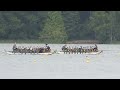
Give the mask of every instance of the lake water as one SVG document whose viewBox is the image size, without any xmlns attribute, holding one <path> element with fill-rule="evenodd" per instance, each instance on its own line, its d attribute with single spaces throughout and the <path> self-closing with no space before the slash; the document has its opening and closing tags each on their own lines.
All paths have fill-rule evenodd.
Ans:
<svg viewBox="0 0 120 90">
<path fill-rule="evenodd" d="M 12 48 L 13 44 L 0 44 L 0 78 L 3 79 L 105 79 L 111 79 L 120 78 L 120 45 L 112 45 L 102 44 L 98 44 L 98 48 L 101 50 L 105 50 L 101 54 L 97 55 L 71 54 L 62 54 L 44 55 L 8 55 L 4 53 L 4 49 L 8 51 L 12 50 Z M 49 44 L 49 45 L 53 51 L 57 49 L 59 51 L 63 45 L 64 44 Z M 18 46 L 45 46 L 42 44 L 18 44 Z M 81 44 L 83 45 L 75 44 L 68 44 L 68 46 L 89 46 L 91 45 L 87 45 Z"/>
</svg>

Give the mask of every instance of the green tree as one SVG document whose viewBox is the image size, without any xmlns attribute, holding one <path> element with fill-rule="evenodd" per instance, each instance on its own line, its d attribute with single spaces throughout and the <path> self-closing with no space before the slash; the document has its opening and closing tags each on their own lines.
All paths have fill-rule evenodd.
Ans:
<svg viewBox="0 0 120 90">
<path fill-rule="evenodd" d="M 0 39 L 4 39 L 5 37 L 6 29 L 7 27 L 6 22 L 4 18 L 2 13 L 0 13 Z"/>
<path fill-rule="evenodd" d="M 92 12 L 91 13 L 90 20 L 88 26 L 91 31 L 95 31 L 94 32 L 95 39 L 99 40 L 101 43 L 110 43 L 111 33 L 112 24 L 111 21 L 111 15 L 107 13 L 104 11 L 94 11 Z"/>
<path fill-rule="evenodd" d="M 45 42 L 52 43 L 50 42 L 58 43 L 62 43 L 66 42 L 67 38 L 67 35 L 65 31 L 64 23 L 61 13 L 61 11 L 49 11 L 48 13 L 48 17 L 47 18 L 42 32 L 40 32 L 40 39 Z"/>
<path fill-rule="evenodd" d="M 80 16 L 80 12 L 78 11 L 63 11 L 62 14 L 64 18 L 65 28 L 66 32 L 68 36 L 68 40 L 80 39 L 81 29 Z"/>
<path fill-rule="evenodd" d="M 120 41 L 120 11 L 112 11 L 110 12 L 112 19 L 112 39 L 115 41 Z"/>
</svg>

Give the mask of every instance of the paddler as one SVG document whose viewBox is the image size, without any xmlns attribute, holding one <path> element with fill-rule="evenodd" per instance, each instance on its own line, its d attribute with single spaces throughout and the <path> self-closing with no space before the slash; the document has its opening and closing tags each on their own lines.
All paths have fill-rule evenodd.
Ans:
<svg viewBox="0 0 120 90">
<path fill-rule="evenodd" d="M 50 51 L 50 46 L 49 48 L 48 44 L 46 44 L 46 48 L 49 53 Z"/>
<path fill-rule="evenodd" d="M 62 51 L 65 53 L 67 50 L 67 45 L 65 45 L 62 47 Z"/>
<path fill-rule="evenodd" d="M 98 48 L 96 44 L 95 45 L 95 49 L 94 47 L 96 53 L 97 51 L 98 53 Z"/>
</svg>

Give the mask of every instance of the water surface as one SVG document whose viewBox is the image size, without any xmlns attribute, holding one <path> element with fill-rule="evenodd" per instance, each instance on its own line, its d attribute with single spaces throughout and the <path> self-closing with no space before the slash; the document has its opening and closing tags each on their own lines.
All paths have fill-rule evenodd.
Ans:
<svg viewBox="0 0 120 90">
<path fill-rule="evenodd" d="M 0 78 L 7 79 L 25 79 L 36 79 L 34 78 L 41 79 L 56 79 L 54 78 L 63 79 L 77 79 L 75 78 L 82 79 L 91 79 L 112 78 L 120 78 L 120 45 L 115 45 L 99 44 L 98 46 L 100 50 L 104 50 L 104 52 L 99 55 L 92 55 L 74 54 L 63 54 L 45 55 L 8 55 L 3 53 L 4 51 L 4 49 L 9 51 L 13 49 L 12 48 L 13 44 L 0 44 Z M 63 45 L 64 44 L 49 44 L 52 50 L 57 50 L 59 51 Z M 45 45 L 43 44 L 18 44 L 18 46 L 39 46 L 43 47 Z M 91 46 L 82 44 L 81 45 L 77 44 L 68 44 L 68 46 Z"/>
</svg>

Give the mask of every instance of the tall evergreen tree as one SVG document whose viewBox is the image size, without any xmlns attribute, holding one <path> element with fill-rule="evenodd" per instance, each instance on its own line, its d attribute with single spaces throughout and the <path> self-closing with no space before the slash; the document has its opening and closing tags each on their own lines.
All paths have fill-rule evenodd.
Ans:
<svg viewBox="0 0 120 90">
<path fill-rule="evenodd" d="M 94 35 L 96 39 L 100 41 L 102 43 L 110 43 L 111 31 L 112 24 L 111 21 L 111 15 L 107 13 L 104 11 L 93 11 L 91 14 L 89 24 L 88 25 L 90 30 L 93 31 L 94 31 Z"/>
<path fill-rule="evenodd" d="M 80 39 L 80 33 L 82 33 L 81 30 L 80 17 L 80 12 L 78 11 L 63 11 L 62 14 L 64 16 L 65 28 L 66 31 L 68 36 L 68 40 Z"/>
<path fill-rule="evenodd" d="M 67 39 L 67 35 L 65 31 L 64 23 L 61 13 L 61 11 L 49 11 L 48 14 L 47 20 L 46 21 L 42 32 L 40 32 L 40 39 L 44 40 L 44 42 L 48 42 L 61 43 L 65 42 Z"/>
</svg>

